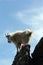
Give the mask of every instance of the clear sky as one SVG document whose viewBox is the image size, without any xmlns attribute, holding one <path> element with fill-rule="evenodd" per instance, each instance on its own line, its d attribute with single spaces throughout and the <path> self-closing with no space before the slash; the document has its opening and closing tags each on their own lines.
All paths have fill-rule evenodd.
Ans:
<svg viewBox="0 0 43 65">
<path fill-rule="evenodd" d="M 33 32 L 32 36 L 30 40 L 31 50 L 30 48 L 31 52 L 32 53 L 36 45 L 40 39 L 42 36 L 43 38 L 43 0 L 0 0 L 0 65 L 11 65 L 13 60 L 14 60 L 14 59 L 16 52 L 16 48 L 14 44 L 8 44 L 8 43 L 5 37 L 5 33 L 10 32 L 15 32 L 16 30 L 20 30 L 31 29 Z"/>
</svg>

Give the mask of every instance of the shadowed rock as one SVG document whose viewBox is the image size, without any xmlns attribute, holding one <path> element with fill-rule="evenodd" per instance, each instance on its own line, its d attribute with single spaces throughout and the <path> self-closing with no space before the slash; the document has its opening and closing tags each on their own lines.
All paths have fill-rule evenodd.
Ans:
<svg viewBox="0 0 43 65">
<path fill-rule="evenodd" d="M 36 46 L 34 52 L 32 53 L 32 57 L 33 61 L 32 59 L 34 65 L 43 65 L 43 36 Z"/>
<path fill-rule="evenodd" d="M 25 45 L 27 46 L 23 46 L 19 53 L 17 53 L 14 60 L 12 65 L 29 65 L 27 64 L 31 65 L 31 61 L 30 52 L 30 45 Z"/>
</svg>

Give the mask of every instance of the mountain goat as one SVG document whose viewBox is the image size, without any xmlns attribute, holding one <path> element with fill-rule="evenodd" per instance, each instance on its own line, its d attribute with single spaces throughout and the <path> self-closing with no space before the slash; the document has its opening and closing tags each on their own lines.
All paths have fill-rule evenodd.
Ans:
<svg viewBox="0 0 43 65">
<path fill-rule="evenodd" d="M 17 48 L 17 52 L 19 47 L 19 49 L 20 49 L 23 43 L 23 45 L 29 44 L 27 43 L 29 42 L 32 32 L 32 31 L 28 29 L 27 29 L 23 31 L 12 32 L 14 33 L 8 33 L 6 36 L 7 39 L 9 43 L 13 42 L 16 46 Z"/>
</svg>

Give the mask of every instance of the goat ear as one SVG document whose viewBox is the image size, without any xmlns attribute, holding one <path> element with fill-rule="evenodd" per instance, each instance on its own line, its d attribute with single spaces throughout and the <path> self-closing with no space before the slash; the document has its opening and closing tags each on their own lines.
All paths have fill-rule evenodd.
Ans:
<svg viewBox="0 0 43 65">
<path fill-rule="evenodd" d="M 5 36 L 8 37 L 10 36 L 9 33 L 6 33 Z"/>
<path fill-rule="evenodd" d="M 7 36 L 9 34 L 7 33 L 4 35 Z"/>
<path fill-rule="evenodd" d="M 7 34 L 4 35 L 7 37 Z"/>
<path fill-rule="evenodd" d="M 6 37 L 6 34 L 5 35 Z"/>
</svg>

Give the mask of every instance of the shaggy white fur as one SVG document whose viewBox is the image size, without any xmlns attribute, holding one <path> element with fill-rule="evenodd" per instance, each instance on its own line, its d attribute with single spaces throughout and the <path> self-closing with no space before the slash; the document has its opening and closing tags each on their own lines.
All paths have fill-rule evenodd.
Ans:
<svg viewBox="0 0 43 65">
<path fill-rule="evenodd" d="M 30 29 L 27 29 L 23 31 L 17 31 L 12 33 L 8 33 L 6 36 L 9 43 L 13 42 L 16 46 L 17 48 L 17 52 L 19 47 L 19 50 L 22 46 L 23 45 L 29 44 L 27 43 L 29 42 L 32 32 Z"/>
</svg>

